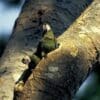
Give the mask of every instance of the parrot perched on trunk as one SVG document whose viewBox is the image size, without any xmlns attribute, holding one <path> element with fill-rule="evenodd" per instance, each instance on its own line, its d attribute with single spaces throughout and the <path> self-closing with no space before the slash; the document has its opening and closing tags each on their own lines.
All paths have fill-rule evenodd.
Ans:
<svg viewBox="0 0 100 100">
<path fill-rule="evenodd" d="M 54 35 L 54 33 L 49 24 L 44 24 L 43 26 L 44 30 L 43 37 L 39 43 L 37 50 L 36 55 L 40 56 L 40 58 L 44 57 L 50 52 L 56 49 L 57 47 L 58 49 L 59 44 L 58 44 L 56 39 Z"/>
</svg>

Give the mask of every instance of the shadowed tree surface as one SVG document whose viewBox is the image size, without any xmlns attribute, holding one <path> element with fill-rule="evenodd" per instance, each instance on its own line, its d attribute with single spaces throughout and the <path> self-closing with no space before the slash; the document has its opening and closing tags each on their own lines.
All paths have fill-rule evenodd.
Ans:
<svg viewBox="0 0 100 100">
<path fill-rule="evenodd" d="M 52 100 L 71 100 L 74 95 L 85 78 L 86 78 L 89 68 L 92 68 L 92 65 L 98 60 L 99 62 L 99 58 L 98 54 L 100 51 L 100 25 L 99 27 L 100 19 L 99 21 L 100 11 L 99 0 L 94 0 L 91 5 L 91 0 L 77 0 L 71 1 L 65 0 L 59 1 L 61 0 L 30 0 L 25 3 L 21 14 L 16 23 L 13 33 L 6 49 L 1 59 L 0 64 L 0 99 L 11 100 L 13 100 L 14 87 L 15 83 L 19 78 L 20 76 L 27 67 L 27 65 L 23 64 L 21 61 L 22 59 L 27 57 L 27 55 L 23 52 L 25 52 L 30 55 L 31 54 L 36 51 L 37 46 L 39 42 L 42 37 L 42 23 L 46 22 L 50 24 L 60 45 L 59 48 L 49 53 L 46 58 L 43 58 L 36 67 L 33 71 L 33 72 L 29 79 L 26 83 L 24 89 L 21 93 L 19 92 L 15 92 L 14 99 L 17 100 Z M 74 19 L 78 18 L 76 21 Z M 41 14 L 38 12 L 42 12 Z M 80 17 L 78 16 L 81 15 Z"/>
<path fill-rule="evenodd" d="M 21 0 L 5 0 L 10 4 L 15 4 L 15 5 L 19 3 Z"/>
</svg>

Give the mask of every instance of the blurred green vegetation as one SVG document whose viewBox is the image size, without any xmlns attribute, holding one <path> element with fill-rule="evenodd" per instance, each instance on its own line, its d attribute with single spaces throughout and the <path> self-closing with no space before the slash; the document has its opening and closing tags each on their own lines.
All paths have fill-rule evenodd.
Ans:
<svg viewBox="0 0 100 100">
<path fill-rule="evenodd" d="M 94 69 L 90 75 L 89 74 L 89 78 L 88 76 L 87 78 L 80 88 L 78 92 L 77 92 L 74 100 L 100 100 L 100 64 L 98 60 L 93 67 L 94 67 Z"/>
</svg>

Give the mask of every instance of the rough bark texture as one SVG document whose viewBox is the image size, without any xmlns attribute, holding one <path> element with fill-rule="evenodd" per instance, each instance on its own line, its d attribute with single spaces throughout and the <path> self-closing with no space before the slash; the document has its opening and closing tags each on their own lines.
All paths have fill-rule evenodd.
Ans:
<svg viewBox="0 0 100 100">
<path fill-rule="evenodd" d="M 100 18 L 99 20 L 100 12 L 100 1 L 98 0 L 94 0 L 90 6 L 89 4 L 91 3 L 87 3 L 87 0 L 75 0 L 71 1 L 63 0 L 60 3 L 60 0 L 30 0 L 26 2 L 24 6 L 21 14 L 17 21 L 13 34 L 3 55 L 0 62 L 0 100 L 13 100 L 14 87 L 15 83 L 18 79 L 22 73 L 27 67 L 27 65 L 22 64 L 21 59 L 22 61 L 23 57 L 27 57 L 27 55 L 23 52 L 27 52 L 29 55 L 36 50 L 37 45 L 42 36 L 41 31 L 42 33 L 42 29 L 40 24 L 39 26 L 40 18 L 38 14 L 39 11 L 43 11 L 42 20 L 44 22 L 49 22 L 52 27 L 56 37 L 58 37 L 58 42 L 60 43 L 60 47 L 52 52 L 49 53 L 46 58 L 42 59 L 40 62 L 33 71 L 33 73 L 25 85 L 24 90 L 22 93 L 15 93 L 14 98 L 16 100 L 68 100 L 66 99 L 71 100 L 77 90 L 85 78 L 88 72 L 88 69 L 98 60 L 99 62 L 100 56 L 98 56 L 100 52 Z M 86 6 L 86 5 L 89 5 L 88 9 Z M 84 9 L 85 10 L 86 7 L 87 8 L 85 12 Z M 81 14 L 79 18 L 77 17 Z M 76 21 L 74 19 L 78 18 Z M 83 14 L 82 11 L 84 11 L 84 12 Z"/>
</svg>

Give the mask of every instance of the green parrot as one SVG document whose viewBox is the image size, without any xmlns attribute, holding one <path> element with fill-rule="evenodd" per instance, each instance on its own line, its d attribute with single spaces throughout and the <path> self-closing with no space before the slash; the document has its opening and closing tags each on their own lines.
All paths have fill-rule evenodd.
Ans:
<svg viewBox="0 0 100 100">
<path fill-rule="evenodd" d="M 28 55 L 25 51 L 24 53 L 29 56 L 30 60 L 27 58 L 23 58 L 22 61 L 23 64 L 27 64 L 30 70 L 34 69 L 36 65 L 40 62 L 41 58 L 37 55 L 34 53 L 32 55 Z"/>
<path fill-rule="evenodd" d="M 43 27 L 45 31 L 44 30 L 43 37 L 40 42 L 38 46 L 37 52 L 39 53 L 40 51 L 40 55 L 39 55 L 41 58 L 44 57 L 50 52 L 56 49 L 57 47 L 58 49 L 59 44 L 58 44 L 56 39 L 54 35 L 54 33 L 52 29 L 49 24 L 44 24 Z"/>
</svg>

